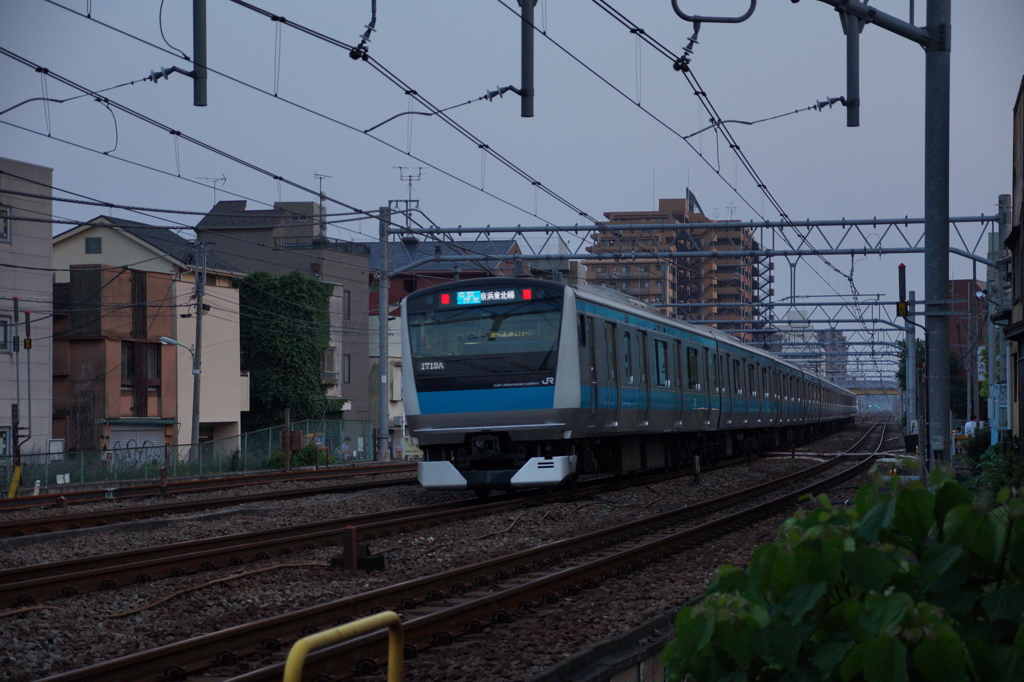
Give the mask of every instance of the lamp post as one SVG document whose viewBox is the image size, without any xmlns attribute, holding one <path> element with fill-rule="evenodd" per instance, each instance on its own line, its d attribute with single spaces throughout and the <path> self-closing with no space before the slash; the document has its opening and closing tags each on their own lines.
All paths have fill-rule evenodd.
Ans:
<svg viewBox="0 0 1024 682">
<path fill-rule="evenodd" d="M 194 378 L 192 419 L 190 443 L 190 459 L 193 459 L 194 450 L 198 447 L 199 437 L 200 386 L 200 380 L 201 374 L 198 360 L 194 349 L 173 339 L 168 337 L 160 337 L 161 344 L 166 345 L 175 345 L 186 349 L 192 357 L 193 363 L 192 373 Z"/>
</svg>

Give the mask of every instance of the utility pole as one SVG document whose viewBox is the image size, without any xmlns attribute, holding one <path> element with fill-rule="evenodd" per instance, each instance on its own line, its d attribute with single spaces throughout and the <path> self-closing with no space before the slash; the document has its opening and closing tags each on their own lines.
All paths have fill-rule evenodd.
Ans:
<svg viewBox="0 0 1024 682">
<path fill-rule="evenodd" d="M 950 28 L 951 0 L 928 0 L 926 33 L 931 37 L 926 45 L 925 136 L 925 319 L 928 350 L 927 368 L 929 444 L 935 461 L 952 466 L 950 411 L 950 376 L 948 314 L 949 282 L 949 163 L 950 87 Z"/>
<path fill-rule="evenodd" d="M 905 322 L 906 328 L 907 355 L 905 373 L 907 388 L 907 425 L 908 429 L 913 421 L 918 420 L 917 397 L 917 363 L 916 332 L 913 321 L 915 313 L 915 306 L 916 292 L 909 292 L 907 318 Z M 919 453 L 921 445 L 919 441 Z"/>
<path fill-rule="evenodd" d="M 195 255 L 195 268 L 196 327 L 193 360 L 193 402 L 190 447 L 190 460 L 196 462 L 200 453 L 199 444 L 200 414 L 201 367 L 202 338 L 204 309 L 203 299 L 206 281 L 206 244 L 197 240 Z"/>
<path fill-rule="evenodd" d="M 207 48 L 206 15 L 206 0 L 193 0 L 193 58 L 194 70 L 192 75 L 194 80 L 194 106 L 207 106 Z"/>
<path fill-rule="evenodd" d="M 534 18 L 534 10 L 537 0 L 519 0 L 522 10 L 521 33 L 521 117 L 534 117 L 534 33 L 535 29 Z"/>
<path fill-rule="evenodd" d="M 13 296 L 13 346 L 15 365 L 15 378 L 16 398 L 12 410 L 12 426 L 13 466 L 16 470 L 21 467 L 20 435 L 19 431 L 20 393 L 20 339 L 18 333 L 19 301 L 19 296 Z"/>
<path fill-rule="evenodd" d="M 379 391 L 379 417 L 377 457 L 378 461 L 390 460 L 388 419 L 389 415 L 389 353 L 388 330 L 389 286 L 389 273 L 388 230 L 390 226 L 391 210 L 389 206 L 380 208 L 379 227 L 380 262 L 378 272 L 378 288 L 379 360 L 378 364 L 380 376 Z"/>
</svg>

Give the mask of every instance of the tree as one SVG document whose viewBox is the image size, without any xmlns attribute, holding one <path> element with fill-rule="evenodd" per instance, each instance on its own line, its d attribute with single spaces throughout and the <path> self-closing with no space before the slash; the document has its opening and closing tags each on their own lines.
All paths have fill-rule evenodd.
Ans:
<svg viewBox="0 0 1024 682">
<path fill-rule="evenodd" d="M 311 278 L 296 271 L 278 277 L 258 270 L 234 282 L 239 290 L 242 368 L 250 372 L 250 410 L 243 414 L 243 429 L 249 431 L 283 423 L 285 409 L 290 407 L 292 419 L 319 419 L 325 410 L 326 399 L 321 380 L 323 356 L 330 339 L 329 301 L 334 285 Z"/>
</svg>

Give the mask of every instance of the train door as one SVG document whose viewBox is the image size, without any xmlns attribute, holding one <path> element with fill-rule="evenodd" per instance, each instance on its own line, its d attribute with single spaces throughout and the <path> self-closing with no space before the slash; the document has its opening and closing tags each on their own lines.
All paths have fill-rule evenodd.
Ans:
<svg viewBox="0 0 1024 682">
<path fill-rule="evenodd" d="M 620 428 L 627 431 L 635 429 L 638 421 L 638 413 L 640 402 L 639 397 L 635 347 L 635 334 L 628 330 L 622 330 L 620 337 L 620 375 L 619 379 L 620 387 L 620 411 L 618 417 Z"/>
<path fill-rule="evenodd" d="M 594 321 L 592 317 L 580 315 L 581 337 L 581 346 L 586 346 L 584 367 L 585 372 L 582 378 L 584 385 L 589 387 L 589 398 L 586 402 L 588 407 L 589 425 L 594 427 L 598 405 L 598 394 L 599 390 L 598 383 L 597 356 L 597 340 L 594 335 Z"/>
<path fill-rule="evenodd" d="M 617 328 L 616 323 L 607 321 L 604 324 L 604 347 L 603 360 L 606 370 L 598 375 L 603 377 L 604 386 L 602 387 L 600 404 L 603 408 L 603 421 L 605 426 L 612 428 L 618 427 L 618 423 L 620 408 L 620 398 L 617 341 Z"/>
<path fill-rule="evenodd" d="M 723 420 L 722 415 L 722 383 L 718 366 L 718 353 L 714 352 L 709 355 L 707 347 L 705 350 L 705 359 L 708 360 L 708 370 L 709 398 L 711 405 L 711 422 L 708 426 L 713 429 L 718 429 L 721 425 Z"/>
<path fill-rule="evenodd" d="M 732 426 L 733 422 L 733 414 L 735 407 L 735 397 L 731 367 L 731 354 L 725 353 L 719 353 L 719 378 L 722 389 L 722 423 L 727 426 Z"/>
<path fill-rule="evenodd" d="M 759 422 L 769 426 L 772 422 L 771 405 L 771 393 L 769 373 L 769 368 L 766 366 L 760 366 L 761 382 L 760 386 L 761 392 L 761 408 L 759 414 Z"/>
<path fill-rule="evenodd" d="M 637 331 L 637 369 L 639 398 L 638 415 L 638 426 L 648 426 L 650 422 L 651 390 L 649 372 L 650 367 L 648 351 L 648 336 L 646 332 Z"/>
<path fill-rule="evenodd" d="M 681 340 L 673 340 L 673 355 L 675 359 L 675 365 L 673 394 L 678 401 L 676 406 L 674 422 L 676 427 L 682 427 L 688 422 L 687 415 L 687 394 L 689 390 L 689 367 L 688 356 L 683 354 L 691 349 L 683 349 Z"/>
</svg>

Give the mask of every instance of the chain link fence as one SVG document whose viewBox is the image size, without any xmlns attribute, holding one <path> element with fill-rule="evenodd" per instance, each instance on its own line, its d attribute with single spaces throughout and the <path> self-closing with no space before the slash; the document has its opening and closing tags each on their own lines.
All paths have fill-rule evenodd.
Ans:
<svg viewBox="0 0 1024 682">
<path fill-rule="evenodd" d="M 170 477 L 193 476 L 283 468 L 284 459 L 281 444 L 282 425 L 227 438 L 202 442 L 194 449 L 189 444 L 173 446 L 155 446 L 147 441 L 135 447 L 97 451 L 68 452 L 55 454 L 22 453 L 21 489 L 30 491 L 38 480 L 42 486 L 82 483 L 125 481 L 157 478 L 162 467 Z M 313 421 L 292 421 L 291 430 L 301 432 L 304 447 L 315 446 L 319 466 L 374 460 L 375 454 L 372 422 L 368 421 L 335 420 Z M 9 488 L 13 472 L 12 456 L 0 457 L 0 482 L 4 493 Z"/>
</svg>

